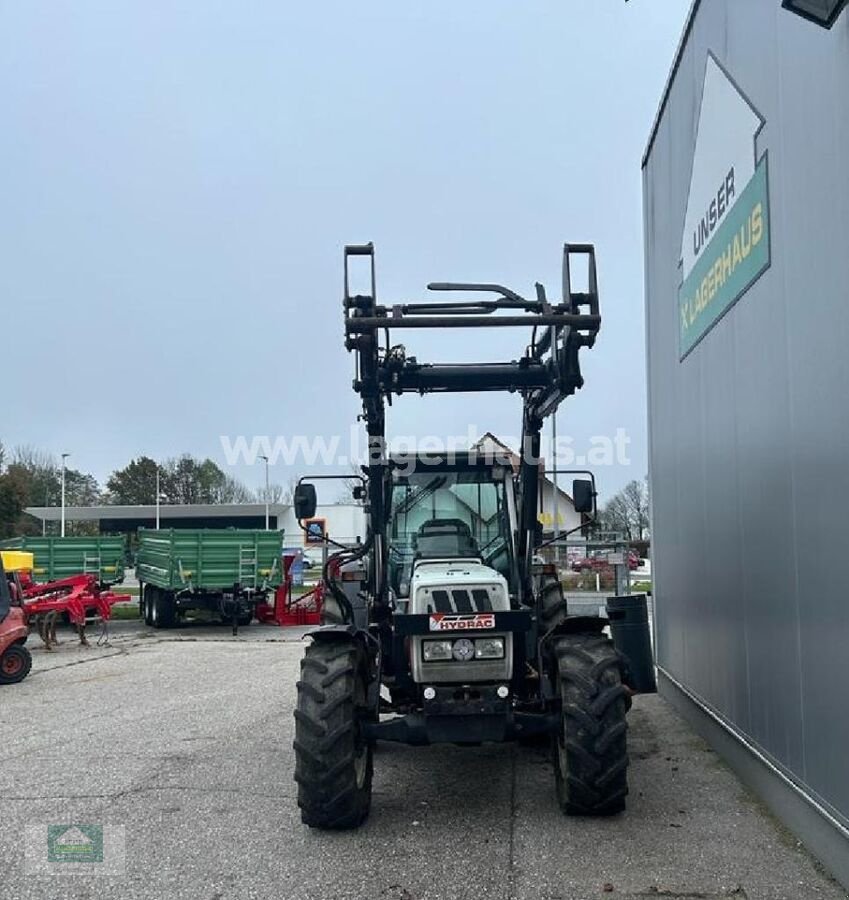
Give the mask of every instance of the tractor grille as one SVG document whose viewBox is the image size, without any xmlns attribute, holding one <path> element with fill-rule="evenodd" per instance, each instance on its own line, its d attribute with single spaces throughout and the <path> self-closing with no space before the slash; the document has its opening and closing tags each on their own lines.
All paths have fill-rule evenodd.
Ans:
<svg viewBox="0 0 849 900">
<path fill-rule="evenodd" d="M 459 588 L 450 590 L 436 589 L 430 591 L 427 604 L 427 612 L 452 613 L 468 613 L 493 612 L 493 607 L 489 592 L 483 588 L 475 588 L 468 590 Z"/>
</svg>

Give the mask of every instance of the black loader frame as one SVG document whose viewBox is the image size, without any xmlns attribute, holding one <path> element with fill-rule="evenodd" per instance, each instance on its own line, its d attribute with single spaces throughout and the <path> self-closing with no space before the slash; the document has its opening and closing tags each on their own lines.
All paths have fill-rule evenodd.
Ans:
<svg viewBox="0 0 849 900">
<path fill-rule="evenodd" d="M 562 300 L 552 303 L 539 283 L 531 300 L 499 284 L 433 283 L 429 290 L 467 294 L 461 301 L 377 304 L 374 249 L 370 244 L 345 247 L 344 312 L 346 349 L 356 356 L 354 389 L 360 396 L 369 445 L 363 483 L 354 491 L 365 503 L 367 539 L 355 548 L 343 548 L 329 557 L 322 574 L 327 590 L 325 625 L 313 633 L 302 664 L 296 713 L 296 771 L 303 822 L 319 828 L 355 827 L 369 814 L 373 744 L 377 739 L 415 744 L 446 742 L 467 744 L 551 735 L 558 800 L 566 813 L 605 815 L 623 810 L 627 788 L 626 713 L 635 689 L 628 660 L 605 634 L 607 618 L 570 616 L 555 567 L 534 565 L 534 550 L 539 544 L 538 508 L 542 426 L 564 399 L 583 386 L 579 352 L 594 345 L 601 324 L 594 246 L 568 243 L 563 248 Z M 411 677 L 409 642 L 432 631 L 431 616 L 401 610 L 389 584 L 387 526 L 393 474 L 402 462 L 387 453 L 386 406 L 403 393 L 517 392 L 523 399 L 522 443 L 516 472 L 508 467 L 515 498 L 513 577 L 509 610 L 495 612 L 485 627 L 512 636 L 513 666 L 509 684 L 482 683 L 423 685 Z M 531 341 L 518 360 L 476 363 L 421 363 L 391 338 L 406 329 L 476 329 L 523 326 L 530 329 Z M 595 516 L 595 481 L 574 483 L 575 508 L 589 528 Z M 298 519 L 314 516 L 316 497 L 313 485 L 300 482 L 294 495 Z M 350 266 L 357 257 L 368 263 L 369 293 L 352 295 Z M 442 465 L 470 469 L 494 466 L 486 454 L 471 452 Z M 579 258 L 587 265 L 586 291 L 573 291 L 572 276 Z M 649 659 L 632 660 L 639 672 L 652 671 Z M 476 637 L 476 623 L 465 622 L 464 636 Z M 649 641 L 636 642 L 644 654 Z"/>
</svg>

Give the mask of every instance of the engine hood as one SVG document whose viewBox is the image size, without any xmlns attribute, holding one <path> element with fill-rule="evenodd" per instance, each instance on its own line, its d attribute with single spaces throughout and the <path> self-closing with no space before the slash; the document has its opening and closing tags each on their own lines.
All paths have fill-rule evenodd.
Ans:
<svg viewBox="0 0 849 900">
<path fill-rule="evenodd" d="M 510 606 L 507 581 L 501 574 L 477 560 L 450 559 L 446 560 L 419 560 L 414 567 L 410 589 L 411 604 L 410 613 L 470 613 L 509 610 Z"/>
</svg>

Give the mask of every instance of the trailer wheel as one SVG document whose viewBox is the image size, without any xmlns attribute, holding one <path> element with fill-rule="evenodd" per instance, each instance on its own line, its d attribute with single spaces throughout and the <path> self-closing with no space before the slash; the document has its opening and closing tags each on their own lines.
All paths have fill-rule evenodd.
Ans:
<svg viewBox="0 0 849 900">
<path fill-rule="evenodd" d="M 173 596 L 167 592 L 158 588 L 152 588 L 152 594 L 150 598 L 151 624 L 154 628 L 169 628 L 174 624 L 175 618 L 175 610 Z"/>
<path fill-rule="evenodd" d="M 568 814 L 605 816 L 621 812 L 625 807 L 628 762 L 626 713 L 630 707 L 630 696 L 621 679 L 621 659 L 608 637 L 592 634 L 574 634 L 559 638 L 554 646 L 561 701 L 561 727 L 553 743 L 557 796 L 563 812 Z"/>
<path fill-rule="evenodd" d="M 240 615 L 237 619 L 237 623 L 239 627 L 245 627 L 250 625 L 253 620 L 253 611 Z"/>
<path fill-rule="evenodd" d="M 147 626 L 152 626 L 152 599 L 155 588 L 149 585 L 145 585 L 143 591 L 142 610 L 144 622 Z"/>
<path fill-rule="evenodd" d="M 373 766 L 373 747 L 362 735 L 361 724 L 367 714 L 367 673 L 362 649 L 351 640 L 313 641 L 301 662 L 301 678 L 297 684 L 298 697 L 295 718 L 296 781 L 302 822 L 311 827 L 326 829 L 343 829 L 356 827 L 364 821 L 370 809 Z"/>
<path fill-rule="evenodd" d="M 559 577 L 552 575 L 545 575 L 540 588 L 539 610 L 540 620 L 543 631 L 548 631 L 557 625 L 567 617 L 567 604 Z"/>
<path fill-rule="evenodd" d="M 32 658 L 28 649 L 20 644 L 11 644 L 0 658 L 0 684 L 11 684 L 20 682 L 29 674 L 32 664 Z"/>
</svg>

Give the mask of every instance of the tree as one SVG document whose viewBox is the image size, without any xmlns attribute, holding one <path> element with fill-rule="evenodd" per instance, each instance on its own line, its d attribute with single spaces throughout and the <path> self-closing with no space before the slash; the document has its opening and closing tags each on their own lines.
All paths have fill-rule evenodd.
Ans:
<svg viewBox="0 0 849 900">
<path fill-rule="evenodd" d="M 621 492 L 612 498 L 603 508 L 600 515 L 602 526 L 605 531 L 621 533 L 630 539 L 631 535 L 631 524 L 629 520 L 627 506 Z"/>
<path fill-rule="evenodd" d="M 266 492 L 265 485 L 256 491 L 256 499 L 260 502 L 290 504 L 292 500 L 294 489 L 297 479 L 291 478 L 286 486 L 278 483 L 270 483 Z"/>
<path fill-rule="evenodd" d="M 624 501 L 632 531 L 632 538 L 642 540 L 648 536 L 650 524 L 650 498 L 647 478 L 641 481 L 633 480 L 626 485 L 622 491 Z"/>
<path fill-rule="evenodd" d="M 648 537 L 650 524 L 649 520 L 650 498 L 647 478 L 641 481 L 633 480 L 612 497 L 601 511 L 600 520 L 604 530 L 622 533 L 628 540 L 642 540 Z"/>
<path fill-rule="evenodd" d="M 30 446 L 20 446 L 15 448 L 10 455 L 0 445 L 0 534 L 6 537 L 15 535 L 40 534 L 43 525 L 25 512 L 27 506 L 59 506 L 61 494 L 61 469 L 53 457 Z M 66 501 L 67 506 L 86 506 L 96 504 L 100 498 L 100 490 L 97 480 L 91 475 L 75 469 L 65 469 Z M 97 529 L 96 523 L 67 522 L 66 534 L 84 534 Z M 2 468 L 8 456 L 9 463 Z"/>
<path fill-rule="evenodd" d="M 30 528 L 21 528 L 20 525 L 30 525 L 21 520 L 25 518 L 35 522 L 29 517 L 24 517 L 24 508 L 28 505 L 29 491 L 30 486 L 28 473 L 21 466 L 12 465 L 0 474 L 0 537 L 6 538 L 24 533 L 33 533 Z"/>
<path fill-rule="evenodd" d="M 257 499 L 255 494 L 248 488 L 238 480 L 223 474 L 223 479 L 216 488 L 213 493 L 216 498 L 211 502 L 222 503 L 248 503 L 253 502 Z"/>
<path fill-rule="evenodd" d="M 66 469 L 65 475 L 66 497 L 66 506 L 90 506 L 97 505 L 101 499 L 100 487 L 96 479 L 90 474 L 81 472 L 75 469 Z M 59 491 L 61 494 L 61 474 L 59 478 Z"/>
<path fill-rule="evenodd" d="M 157 464 L 152 458 L 142 456 L 137 459 L 131 460 L 129 464 L 122 469 L 114 471 L 107 482 L 108 496 L 108 502 L 123 505 L 135 505 L 154 504 L 156 500 L 156 480 Z"/>
<path fill-rule="evenodd" d="M 159 471 L 160 492 L 163 502 L 171 504 L 211 504 L 249 502 L 255 498 L 253 493 L 238 480 L 228 475 L 211 459 L 198 460 L 187 453 L 179 457 L 166 460 L 159 465 L 153 460 L 144 456 L 132 461 L 123 469 L 114 471 L 107 482 L 110 502 L 121 504 L 140 505 L 156 503 L 157 467 Z"/>
</svg>

